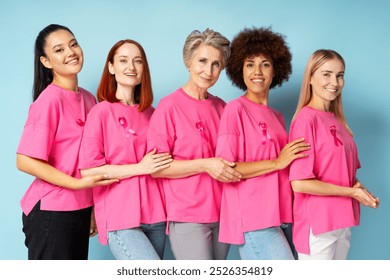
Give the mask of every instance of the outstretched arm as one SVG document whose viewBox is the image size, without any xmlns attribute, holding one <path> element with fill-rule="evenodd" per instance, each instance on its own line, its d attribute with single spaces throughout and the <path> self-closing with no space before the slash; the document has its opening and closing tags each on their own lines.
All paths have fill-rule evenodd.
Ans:
<svg viewBox="0 0 390 280">
<path fill-rule="evenodd" d="M 133 164 L 113 165 L 108 164 L 97 167 L 86 169 L 82 169 L 81 172 L 82 176 L 101 174 L 102 173 L 107 174 L 108 178 L 117 178 L 121 179 L 141 175 L 150 174 L 170 167 L 172 160 L 170 153 L 163 153 L 157 154 L 155 149 L 154 149 L 144 156 L 142 160 L 138 163 Z"/>
<path fill-rule="evenodd" d="M 17 154 L 17 168 L 22 171 L 54 185 L 57 185 L 62 187 L 76 190 L 98 186 L 108 185 L 118 181 L 118 179 L 108 179 L 107 174 L 96 174 L 84 177 L 79 179 L 71 176 L 57 169 L 51 165 L 44 161 L 21 154 Z"/>
<path fill-rule="evenodd" d="M 286 168 L 293 160 L 300 158 L 308 156 L 303 152 L 310 149 L 310 144 L 304 142 L 305 138 L 300 138 L 295 140 L 288 143 L 281 151 L 278 157 L 274 160 L 262 160 L 254 162 L 236 162 L 236 170 L 242 174 L 243 178 L 247 179 L 259 176 Z"/>
<path fill-rule="evenodd" d="M 169 168 L 157 172 L 151 175 L 156 178 L 181 178 L 190 176 L 202 173 L 207 173 L 211 177 L 219 181 L 224 182 L 235 182 L 240 180 L 241 174 L 234 169 L 235 163 L 227 161 L 223 159 L 219 158 L 200 158 L 202 159 L 186 160 L 173 160 Z"/>
</svg>

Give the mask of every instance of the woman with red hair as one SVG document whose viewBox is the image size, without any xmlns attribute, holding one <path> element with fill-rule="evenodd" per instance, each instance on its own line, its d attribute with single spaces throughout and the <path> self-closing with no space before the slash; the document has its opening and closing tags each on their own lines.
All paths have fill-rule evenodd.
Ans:
<svg viewBox="0 0 390 280">
<path fill-rule="evenodd" d="M 99 241 L 104 245 L 108 245 L 116 259 L 162 259 L 165 245 L 165 223 L 166 217 L 162 191 L 158 181 L 150 177 L 151 173 L 167 168 L 172 159 L 168 153 L 157 154 L 155 149 L 146 154 L 146 138 L 150 118 L 154 110 L 152 106 L 153 97 L 150 74 L 146 55 L 141 45 L 133 40 L 121 40 L 114 45 L 109 52 L 98 89 L 97 96 L 99 102 L 91 111 L 86 123 L 80 153 L 80 169 L 83 176 L 102 173 L 107 174 L 109 178 L 120 178 L 120 181 L 109 186 L 94 188 L 93 192 L 95 217 L 99 234 Z"/>
</svg>

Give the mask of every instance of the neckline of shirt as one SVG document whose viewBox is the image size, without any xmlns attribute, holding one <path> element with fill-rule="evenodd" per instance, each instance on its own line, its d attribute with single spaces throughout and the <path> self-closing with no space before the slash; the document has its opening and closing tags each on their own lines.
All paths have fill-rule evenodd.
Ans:
<svg viewBox="0 0 390 280">
<path fill-rule="evenodd" d="M 190 100 L 192 100 L 192 101 L 200 104 L 204 104 L 206 102 L 211 102 L 211 100 L 213 96 L 209 93 L 206 94 L 208 94 L 208 98 L 203 100 L 201 100 L 194 98 L 185 92 L 183 88 L 179 88 L 179 90 L 178 91 L 184 96 Z"/>
</svg>

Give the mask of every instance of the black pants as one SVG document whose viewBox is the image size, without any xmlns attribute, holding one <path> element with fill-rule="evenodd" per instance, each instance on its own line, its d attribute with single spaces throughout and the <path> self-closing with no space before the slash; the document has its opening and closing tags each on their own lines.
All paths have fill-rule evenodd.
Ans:
<svg viewBox="0 0 390 280">
<path fill-rule="evenodd" d="M 84 260 L 88 259 L 89 236 L 91 212 L 91 208 L 74 211 L 46 211 L 40 210 L 40 202 L 38 202 L 27 217 L 23 212 L 23 231 L 25 234 L 25 244 L 28 249 L 28 260 Z"/>
<path fill-rule="evenodd" d="M 283 231 L 290 246 L 292 252 L 295 259 L 296 260 L 298 260 L 298 254 L 293 243 L 292 234 L 292 225 L 290 222 L 289 224 L 285 224 L 286 226 L 281 227 Z"/>
</svg>

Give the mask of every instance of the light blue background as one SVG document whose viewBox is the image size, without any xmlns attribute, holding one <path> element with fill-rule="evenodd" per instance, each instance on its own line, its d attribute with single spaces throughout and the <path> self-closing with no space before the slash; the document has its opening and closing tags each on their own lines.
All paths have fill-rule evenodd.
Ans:
<svg viewBox="0 0 390 280">
<path fill-rule="evenodd" d="M 79 78 L 79 85 L 95 93 L 107 53 L 111 46 L 120 39 L 131 38 L 140 42 L 145 48 L 151 68 L 156 106 L 160 99 L 185 83 L 189 77 L 182 61 L 181 51 L 186 36 L 194 29 L 203 30 L 209 27 L 222 33 L 230 39 L 244 27 L 261 26 L 272 26 L 273 30 L 285 34 L 293 55 L 293 73 L 288 83 L 272 91 L 270 101 L 272 105 L 283 112 L 288 125 L 295 109 L 305 62 L 313 51 L 319 48 L 331 48 L 341 53 L 346 61 L 346 83 L 343 93 L 347 120 L 354 131 L 362 166 L 357 176 L 370 190 L 381 198 L 381 207 L 375 210 L 362 207 L 361 227 L 354 228 L 349 259 L 390 259 L 389 223 L 390 207 L 389 173 L 390 103 L 389 81 L 390 49 L 390 1 L 354 0 L 295 0 L 252 1 L 246 0 L 199 0 L 195 1 L 183 0 L 115 0 L 109 1 L 97 0 L 91 1 L 69 0 L 64 1 L 42 0 L 38 1 L 2 0 L 0 4 L 0 54 L 3 65 L 0 69 L 0 91 L 2 99 L 0 144 L 3 148 L 1 156 L 2 192 L 0 207 L 0 259 L 22 260 L 27 258 L 27 251 L 24 245 L 24 236 L 21 230 L 21 212 L 19 201 L 33 178 L 17 170 L 15 166 L 15 153 L 31 101 L 31 91 L 33 75 L 33 45 L 38 32 L 49 23 L 58 23 L 68 26 L 75 34 L 84 51 L 85 63 Z M 229 83 L 223 71 L 217 84 L 210 91 L 228 101 L 243 93 Z M 100 245 L 96 237 L 91 240 L 90 259 L 113 259 L 108 249 Z M 238 259 L 236 248 L 232 247 L 228 258 Z M 166 258 L 172 258 L 171 252 L 167 249 Z"/>
</svg>

